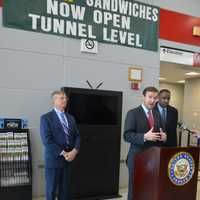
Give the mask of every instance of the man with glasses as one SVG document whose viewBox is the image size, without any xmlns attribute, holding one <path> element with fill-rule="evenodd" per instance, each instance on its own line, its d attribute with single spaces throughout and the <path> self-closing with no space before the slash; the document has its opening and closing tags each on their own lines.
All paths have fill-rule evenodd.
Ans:
<svg viewBox="0 0 200 200">
<path fill-rule="evenodd" d="M 64 111 L 67 105 L 68 98 L 63 91 L 56 91 L 52 93 L 53 109 L 49 112 L 41 116 L 40 125 L 40 132 L 42 141 L 44 145 L 45 167 L 46 193 L 46 200 L 55 200 L 57 194 L 59 200 L 71 200 L 70 190 L 70 186 L 71 162 L 75 159 L 80 147 L 80 137 L 74 117 Z"/>
</svg>

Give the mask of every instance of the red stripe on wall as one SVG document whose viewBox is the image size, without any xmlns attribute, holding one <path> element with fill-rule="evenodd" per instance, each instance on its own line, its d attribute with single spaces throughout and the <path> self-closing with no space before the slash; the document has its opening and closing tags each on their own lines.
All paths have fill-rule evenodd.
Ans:
<svg viewBox="0 0 200 200">
<path fill-rule="evenodd" d="M 163 9 L 160 9 L 160 38 L 162 39 L 193 45 L 200 46 L 200 37 L 194 36 L 192 34 L 193 30 L 193 26 L 200 26 L 200 18 L 187 15 Z"/>
<path fill-rule="evenodd" d="M 1 8 L 3 4 L 3 0 L 0 0 L 0 6 Z"/>
</svg>

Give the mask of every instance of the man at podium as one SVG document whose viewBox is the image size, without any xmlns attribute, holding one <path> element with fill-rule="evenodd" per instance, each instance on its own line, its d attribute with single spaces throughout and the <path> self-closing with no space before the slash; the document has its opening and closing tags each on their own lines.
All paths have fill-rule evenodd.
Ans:
<svg viewBox="0 0 200 200">
<path fill-rule="evenodd" d="M 130 146 L 127 158 L 127 164 L 129 172 L 129 181 L 128 196 L 128 200 L 134 200 L 133 181 L 134 159 L 135 155 L 140 152 L 150 147 L 155 146 L 164 146 L 167 139 L 166 133 L 163 130 L 162 122 L 159 114 L 157 110 L 153 109 L 156 103 L 158 94 L 158 90 L 154 87 L 146 87 L 143 92 L 143 103 L 139 106 L 129 111 L 128 111 L 125 122 L 124 131 L 124 140 L 130 144 Z"/>
</svg>

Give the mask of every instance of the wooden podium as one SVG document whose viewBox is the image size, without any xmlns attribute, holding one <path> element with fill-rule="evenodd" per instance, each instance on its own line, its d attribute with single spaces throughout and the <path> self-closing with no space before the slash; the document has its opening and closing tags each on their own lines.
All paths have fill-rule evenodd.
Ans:
<svg viewBox="0 0 200 200">
<path fill-rule="evenodd" d="M 134 192 L 134 200 L 196 200 L 197 182 L 198 171 L 199 155 L 199 148 L 195 147 L 179 147 L 175 148 L 169 147 L 170 148 L 165 147 L 161 148 L 157 147 L 153 147 L 149 149 L 138 154 L 135 158 L 135 165 L 133 174 L 134 178 L 133 190 Z"/>
</svg>

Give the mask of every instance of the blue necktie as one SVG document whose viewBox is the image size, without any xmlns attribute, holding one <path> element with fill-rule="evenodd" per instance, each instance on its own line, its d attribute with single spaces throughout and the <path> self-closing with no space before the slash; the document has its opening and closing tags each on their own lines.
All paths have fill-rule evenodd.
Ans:
<svg viewBox="0 0 200 200">
<path fill-rule="evenodd" d="M 166 109 L 164 108 L 162 108 L 162 114 L 163 122 L 166 122 Z"/>
<path fill-rule="evenodd" d="M 62 120 L 60 121 L 62 121 L 62 125 L 65 133 L 66 139 L 67 144 L 69 144 L 69 135 L 68 128 L 68 124 L 65 118 L 65 113 L 63 112 L 61 113 L 60 114 Z"/>
</svg>

